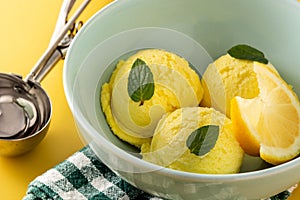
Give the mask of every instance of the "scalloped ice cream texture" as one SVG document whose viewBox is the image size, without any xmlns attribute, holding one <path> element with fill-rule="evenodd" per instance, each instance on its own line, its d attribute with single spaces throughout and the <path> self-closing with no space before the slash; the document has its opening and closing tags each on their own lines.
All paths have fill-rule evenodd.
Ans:
<svg viewBox="0 0 300 200">
<path fill-rule="evenodd" d="M 256 97 L 259 93 L 258 83 L 254 69 L 254 65 L 263 65 L 269 69 L 274 73 L 278 75 L 278 73 L 274 67 L 270 64 L 263 64 L 258 62 L 246 60 L 237 59 L 232 57 L 228 54 L 227 54 L 220 57 L 208 66 L 204 73 L 201 81 L 203 86 L 204 92 L 203 98 L 200 105 L 207 107 L 213 107 L 217 110 L 220 111 L 230 117 L 230 104 L 232 97 L 239 96 L 243 98 L 252 98 Z"/>
<path fill-rule="evenodd" d="M 199 173 L 214 174 L 218 174 L 235 173 L 239 172 L 243 160 L 244 152 L 241 148 L 233 133 L 231 120 L 221 113 L 212 108 L 200 107 L 185 107 L 165 115 L 160 121 L 156 129 L 151 143 L 146 143 L 142 146 L 141 151 L 144 160 L 166 167 L 177 170 Z M 186 145 L 186 140 L 191 133 L 198 128 L 207 125 L 218 125 L 220 128 L 219 136 L 215 145 L 208 153 L 203 156 L 196 155 L 190 152 Z"/>
<path fill-rule="evenodd" d="M 102 86 L 101 97 L 101 104 L 108 123 L 112 129 L 113 133 L 123 140 L 135 146 L 139 147 L 143 144 L 150 141 L 158 122 L 164 114 L 171 112 L 182 107 L 189 107 L 198 106 L 203 96 L 203 89 L 198 74 L 190 67 L 188 62 L 183 58 L 177 55 L 164 50 L 154 49 L 140 50 L 125 61 L 119 61 L 116 68 L 111 77 L 110 81 Z M 132 101 L 128 94 L 127 90 L 128 76 L 131 69 L 132 65 L 137 58 L 142 59 L 150 68 L 153 74 L 155 86 L 154 94 L 150 100 L 145 101 L 142 106 L 137 102 Z"/>
</svg>

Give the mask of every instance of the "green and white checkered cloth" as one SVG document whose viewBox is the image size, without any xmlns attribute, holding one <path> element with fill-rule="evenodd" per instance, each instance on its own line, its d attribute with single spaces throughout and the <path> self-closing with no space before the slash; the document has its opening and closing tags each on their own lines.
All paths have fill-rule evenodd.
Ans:
<svg viewBox="0 0 300 200">
<path fill-rule="evenodd" d="M 22 200 L 101 200 L 121 200 L 142 199 L 157 200 L 160 198 L 156 198 L 134 187 L 120 178 L 101 162 L 88 145 L 81 150 L 77 152 L 67 159 L 53 168 L 49 170 L 31 182 L 28 188 L 26 195 Z"/>
<path fill-rule="evenodd" d="M 108 167 L 103 164 L 93 152 L 88 145 L 81 150 L 77 152 L 67 159 L 53 168 L 49 170 L 31 182 L 28 188 L 26 195 L 22 200 L 132 200 L 136 199 L 151 200 L 163 200 L 148 194 L 138 189 L 126 182 L 109 169 Z M 286 191 L 270 198 L 272 200 L 285 200 L 290 195 L 289 191 Z"/>
</svg>

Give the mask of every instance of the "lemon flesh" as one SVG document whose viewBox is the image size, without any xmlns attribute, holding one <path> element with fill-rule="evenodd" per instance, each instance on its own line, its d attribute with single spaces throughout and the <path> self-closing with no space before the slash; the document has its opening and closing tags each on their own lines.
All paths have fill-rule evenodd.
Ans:
<svg viewBox="0 0 300 200">
<path fill-rule="evenodd" d="M 256 74 L 260 91 L 258 96 L 251 99 L 247 99 L 239 97 L 232 98 L 231 107 L 231 118 L 233 122 L 234 131 L 237 137 L 237 138 L 245 152 L 251 155 L 259 156 L 266 161 L 272 164 L 279 164 L 292 159 L 300 153 L 300 112 L 299 101 L 297 96 L 289 85 L 279 76 L 275 74 L 267 68 L 262 66 L 255 66 L 254 70 Z"/>
</svg>

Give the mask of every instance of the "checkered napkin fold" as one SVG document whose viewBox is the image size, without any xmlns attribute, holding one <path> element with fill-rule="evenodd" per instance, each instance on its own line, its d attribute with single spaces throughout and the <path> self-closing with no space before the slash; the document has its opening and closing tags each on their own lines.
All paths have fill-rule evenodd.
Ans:
<svg viewBox="0 0 300 200">
<path fill-rule="evenodd" d="M 102 163 L 88 145 L 61 163 L 46 172 L 32 181 L 28 187 L 26 195 L 22 200 L 132 200 L 136 199 L 151 200 L 163 200 L 160 198 L 154 197 L 136 188 L 123 180 Z M 285 200 L 289 195 L 289 191 L 286 191 L 270 198 L 272 200 Z"/>
</svg>

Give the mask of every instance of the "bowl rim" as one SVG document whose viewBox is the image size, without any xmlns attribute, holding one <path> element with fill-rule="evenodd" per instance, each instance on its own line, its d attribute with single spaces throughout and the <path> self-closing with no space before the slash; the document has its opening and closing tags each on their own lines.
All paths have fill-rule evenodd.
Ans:
<svg viewBox="0 0 300 200">
<path fill-rule="evenodd" d="M 97 12 L 85 22 L 83 26 L 80 30 L 75 36 L 67 52 L 64 63 L 63 74 L 63 85 L 66 99 L 68 103 L 70 109 L 76 122 L 91 135 L 98 138 L 97 143 L 101 144 L 101 148 L 104 148 L 108 150 L 117 157 L 126 158 L 127 161 L 141 167 L 149 169 L 153 169 L 152 171 L 159 174 L 170 176 L 197 182 L 200 181 L 206 181 L 211 182 L 216 180 L 229 183 L 234 182 L 238 180 L 244 180 L 257 179 L 257 177 L 279 175 L 279 173 L 283 173 L 293 169 L 300 165 L 300 155 L 292 160 L 282 164 L 259 170 L 239 173 L 229 174 L 204 174 L 181 171 L 163 167 L 157 165 L 143 160 L 134 156 L 130 154 L 124 150 L 116 146 L 104 137 L 97 133 L 96 129 L 83 117 L 83 114 L 78 107 L 74 102 L 72 96 L 72 91 L 73 85 L 68 87 L 68 64 L 72 54 L 72 49 L 76 48 L 76 41 L 80 39 L 81 35 L 85 33 L 87 28 L 91 24 L 96 20 L 97 16 L 119 4 L 125 2 L 118 0 L 116 0 L 109 3 Z M 292 6 L 297 7 L 300 11 L 300 4 L 295 0 L 284 0 L 286 5 L 288 3 Z M 115 171 L 114 169 L 111 170 Z"/>
</svg>

